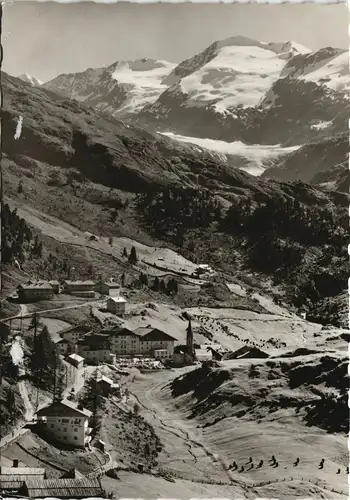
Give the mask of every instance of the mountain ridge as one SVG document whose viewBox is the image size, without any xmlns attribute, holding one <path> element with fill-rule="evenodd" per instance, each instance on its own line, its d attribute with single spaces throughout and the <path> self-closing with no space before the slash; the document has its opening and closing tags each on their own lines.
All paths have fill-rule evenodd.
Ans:
<svg viewBox="0 0 350 500">
<path fill-rule="evenodd" d="M 121 62 L 97 70 L 90 69 L 78 74 L 62 75 L 44 85 L 49 89 L 67 96 L 72 96 L 72 80 L 78 81 L 78 90 L 76 96 L 80 101 L 149 130 L 224 141 L 240 140 L 248 144 L 268 144 L 288 146 L 305 144 L 341 132 L 345 132 L 345 120 L 350 107 L 345 95 L 347 87 L 344 77 L 331 74 L 328 79 L 322 75 L 317 77 L 318 72 L 336 71 L 331 64 L 340 58 L 339 73 L 346 70 L 346 50 L 328 47 L 313 51 L 291 41 L 275 43 L 261 42 L 242 36 L 234 36 L 214 43 L 197 54 L 177 64 L 168 63 L 162 76 L 142 87 L 147 71 L 141 75 L 129 68 L 134 64 L 157 65 L 163 62 L 147 59 L 122 63 L 129 67 L 126 73 L 119 68 L 120 80 L 111 78 Z M 144 97 L 138 97 L 135 83 L 138 78 Z M 131 103 L 133 92 L 136 97 L 135 104 Z M 128 82 L 128 78 L 134 81 L 132 89 Z"/>
</svg>

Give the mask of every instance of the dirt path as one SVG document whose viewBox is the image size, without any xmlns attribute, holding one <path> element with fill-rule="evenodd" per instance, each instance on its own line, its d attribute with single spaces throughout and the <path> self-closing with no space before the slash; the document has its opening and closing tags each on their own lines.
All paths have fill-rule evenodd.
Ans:
<svg viewBox="0 0 350 500">
<path fill-rule="evenodd" d="M 27 306 L 21 303 L 21 309 L 24 307 L 26 312 L 21 312 L 15 316 L 2 319 L 2 322 L 6 322 L 10 320 L 14 320 L 22 317 L 24 318 L 28 318 L 32 316 L 36 313 L 40 315 L 47 313 L 60 311 L 79 308 L 84 307 L 92 306 L 93 307 L 97 307 L 101 305 L 105 302 L 105 298 L 101 300 L 91 301 L 80 304 L 78 304 L 56 308 L 49 309 L 37 311 L 29 312 Z"/>
<path fill-rule="evenodd" d="M 25 406 L 25 412 L 24 417 L 26 421 L 31 421 L 34 415 L 34 409 L 32 404 L 29 398 L 28 392 L 25 383 L 23 380 L 18 383 L 18 388 L 23 401 Z"/>
</svg>

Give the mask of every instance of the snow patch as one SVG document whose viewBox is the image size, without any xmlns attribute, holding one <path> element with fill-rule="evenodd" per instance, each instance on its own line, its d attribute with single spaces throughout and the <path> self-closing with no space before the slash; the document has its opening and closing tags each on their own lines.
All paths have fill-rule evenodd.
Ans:
<svg viewBox="0 0 350 500">
<path fill-rule="evenodd" d="M 129 96 L 127 100 L 119 110 L 121 112 L 136 112 L 142 109 L 144 106 L 157 100 L 161 93 L 168 88 L 166 85 L 162 84 L 162 80 L 176 67 L 176 64 L 165 61 L 157 61 L 145 59 L 143 60 L 120 62 L 115 65 L 111 77 L 121 85 L 127 87 L 127 91 Z"/>
<path fill-rule="evenodd" d="M 33 86 L 39 86 L 43 84 L 43 82 L 30 75 L 26 74 L 22 74 L 24 75 L 19 76 L 20 79 L 26 82 L 31 84 Z"/>
<path fill-rule="evenodd" d="M 288 153 L 295 151 L 301 146 L 283 147 L 279 145 L 247 145 L 240 141 L 228 142 L 216 140 L 184 136 L 171 133 L 162 133 L 162 134 L 178 141 L 197 145 L 203 148 L 219 153 L 223 154 L 227 157 L 238 157 L 237 165 L 239 165 L 239 158 L 244 159 L 245 164 L 239 167 L 241 169 L 255 176 L 260 176 L 268 166 L 266 163 Z"/>
<path fill-rule="evenodd" d="M 299 79 L 325 85 L 329 88 L 335 91 L 346 92 L 350 90 L 349 65 L 349 57 L 348 52 L 344 52 L 328 61 L 328 62 L 321 67 L 305 75 L 299 76 Z"/>
<path fill-rule="evenodd" d="M 16 133 L 15 131 L 14 139 L 17 140 L 20 138 L 22 130 L 23 117 L 21 116 L 19 116 L 16 128 Z"/>
<path fill-rule="evenodd" d="M 318 123 L 314 124 L 311 125 L 311 128 L 317 130 L 322 130 L 327 128 L 331 126 L 333 122 L 333 120 L 329 121 L 319 121 Z"/>
<path fill-rule="evenodd" d="M 13 363 L 15 366 L 19 366 L 23 364 L 24 353 L 21 345 L 18 339 L 16 338 L 11 347 L 10 352 L 12 359 Z"/>
</svg>

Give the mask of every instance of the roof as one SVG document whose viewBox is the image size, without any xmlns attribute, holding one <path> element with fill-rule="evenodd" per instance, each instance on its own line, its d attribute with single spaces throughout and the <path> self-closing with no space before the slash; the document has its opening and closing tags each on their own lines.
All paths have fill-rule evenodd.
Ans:
<svg viewBox="0 0 350 500">
<path fill-rule="evenodd" d="M 52 285 L 56 285 L 54 286 L 60 285 L 59 281 L 57 280 L 51 280 L 48 282 Z"/>
<path fill-rule="evenodd" d="M 23 486 L 24 482 L 24 480 L 14 481 L 6 479 L 4 481 L 0 475 L 0 491 L 9 490 L 18 490 Z"/>
<path fill-rule="evenodd" d="M 71 469 L 63 474 L 60 479 L 78 479 L 86 477 L 76 469 L 74 468 Z"/>
<path fill-rule="evenodd" d="M 120 296 L 113 296 L 108 298 L 108 301 L 112 301 L 118 303 L 126 303 L 127 301 L 126 299 Z"/>
<path fill-rule="evenodd" d="M 31 479 L 25 482 L 30 498 L 43 498 L 47 497 L 56 498 L 72 498 L 105 497 L 104 492 L 98 479 L 78 478 L 62 478 L 58 479 L 39 480 Z"/>
<path fill-rule="evenodd" d="M 68 400 L 61 400 L 63 401 L 53 403 L 45 408 L 42 409 L 37 412 L 37 416 L 58 416 L 65 415 L 69 414 L 73 416 L 76 415 L 84 416 L 89 418 L 92 414 L 92 412 L 86 409 L 78 409 L 77 404 L 72 402 Z"/>
<path fill-rule="evenodd" d="M 229 360 L 241 358 L 245 357 L 256 358 L 265 358 L 269 357 L 269 355 L 260 349 L 256 347 L 252 346 L 242 346 L 242 347 L 235 351 L 226 353 L 223 355 L 224 360 Z"/>
<path fill-rule="evenodd" d="M 127 328 L 122 328 L 118 326 L 111 329 L 108 329 L 104 330 L 107 335 L 112 336 L 127 336 L 131 335 L 132 336 L 137 334 L 133 332 L 133 331 Z"/>
<path fill-rule="evenodd" d="M 104 382 L 110 385 L 114 385 L 114 384 L 113 380 L 103 375 L 104 376 L 102 376 L 97 380 L 98 384 L 100 382 Z"/>
<path fill-rule="evenodd" d="M 61 343 L 64 344 L 72 344 L 72 342 L 71 342 L 66 339 L 62 338 L 59 338 L 55 341 L 53 341 L 57 344 Z"/>
<path fill-rule="evenodd" d="M 76 342 L 77 345 L 81 345 L 90 346 L 95 348 L 99 348 L 101 350 L 109 347 L 109 337 L 105 335 L 101 334 L 91 334 L 93 335 L 88 335 L 81 339 Z"/>
<path fill-rule="evenodd" d="M 2 476 L 10 476 L 10 478 L 5 479 L 8 480 L 16 480 L 11 478 L 15 477 L 20 476 L 34 475 L 43 476 L 45 473 L 45 469 L 43 468 L 11 467 L 0 467 L 0 481 L 2 478 Z"/>
<path fill-rule="evenodd" d="M 69 280 L 65 280 L 64 283 L 66 285 L 75 285 L 77 286 L 82 285 L 91 286 L 95 286 L 95 282 L 91 280 L 75 280 L 77 281 Z"/>
<path fill-rule="evenodd" d="M 37 289 L 44 290 L 52 290 L 52 286 L 48 282 L 46 283 L 39 283 L 23 285 L 20 284 L 18 287 L 18 290 L 39 290 Z"/>
<path fill-rule="evenodd" d="M 119 283 L 115 281 L 112 281 L 102 280 L 97 283 L 101 284 L 106 285 L 111 288 L 119 288 L 121 287 Z"/>
<path fill-rule="evenodd" d="M 160 341 L 165 340 L 172 341 L 177 340 L 176 338 L 156 328 L 148 327 L 140 327 L 133 331 L 138 336 L 142 337 L 142 340 Z"/>
<path fill-rule="evenodd" d="M 75 353 L 72 354 L 68 356 L 68 361 L 69 359 L 74 360 L 78 362 L 80 362 L 84 361 L 84 358 Z"/>
<path fill-rule="evenodd" d="M 63 335 L 66 333 L 72 332 L 75 331 L 79 333 L 85 334 L 90 332 L 91 331 L 91 327 L 84 324 L 81 324 L 77 325 L 71 326 L 59 331 L 58 332 L 59 335 Z"/>
</svg>

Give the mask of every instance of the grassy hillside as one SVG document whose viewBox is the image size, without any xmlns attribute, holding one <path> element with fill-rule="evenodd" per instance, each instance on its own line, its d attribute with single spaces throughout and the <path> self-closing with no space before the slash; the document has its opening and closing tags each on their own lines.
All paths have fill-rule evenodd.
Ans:
<svg viewBox="0 0 350 500">
<path fill-rule="evenodd" d="M 173 397 L 177 398 L 190 393 L 193 404 L 190 418 L 199 418 L 207 428 L 222 419 L 230 417 L 246 420 L 261 421 L 273 419 L 273 413 L 279 410 L 292 410 L 297 418 L 309 425 L 313 425 L 334 433 L 347 433 L 348 426 L 347 393 L 348 380 L 347 375 L 347 361 L 345 355 L 325 354 L 315 351 L 311 354 L 301 355 L 292 352 L 285 356 L 269 360 L 256 360 L 244 363 L 227 361 L 222 364 L 211 362 L 173 381 L 171 388 Z"/>
</svg>

